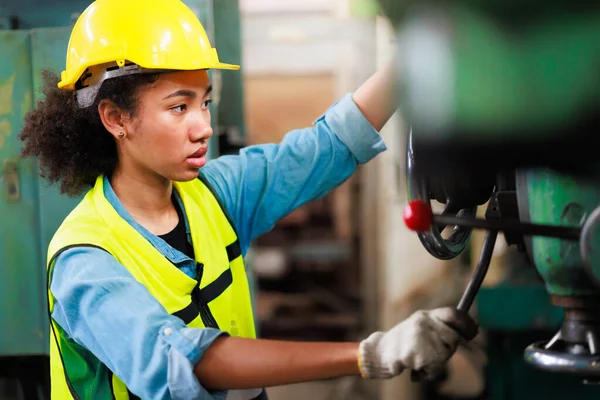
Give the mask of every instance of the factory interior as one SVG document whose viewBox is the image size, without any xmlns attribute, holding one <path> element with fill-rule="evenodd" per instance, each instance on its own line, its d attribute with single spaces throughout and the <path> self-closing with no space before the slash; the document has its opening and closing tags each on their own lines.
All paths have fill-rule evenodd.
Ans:
<svg viewBox="0 0 600 400">
<path fill-rule="evenodd" d="M 386 332 L 420 310 L 450 307 L 469 313 L 479 328 L 476 338 L 460 341 L 436 379 L 415 379 L 409 370 L 389 379 L 365 379 L 358 374 L 266 387 L 269 400 L 542 400 L 600 399 L 600 156 L 597 137 L 600 132 L 600 8 L 597 2 L 466 1 L 332 0 L 180 0 L 197 16 L 221 61 L 242 66 L 239 70 L 208 69 L 213 89 L 208 160 L 235 155 L 245 147 L 280 143 L 288 132 L 311 127 L 333 105 L 394 59 L 399 107 L 379 132 L 387 148 L 330 191 L 290 211 L 269 230 L 252 241 L 244 258 L 257 338 L 307 342 L 360 342 L 376 331 Z M 55 232 L 84 196 L 67 196 L 40 177 L 36 157 L 22 157 L 20 135 L 26 116 L 42 98 L 42 70 L 64 71 L 71 31 L 92 0 L 0 0 L 0 328 L 0 400 L 50 400 L 51 326 L 48 305 L 48 249 Z M 113 399 L 138 399 L 129 392 Z"/>
</svg>

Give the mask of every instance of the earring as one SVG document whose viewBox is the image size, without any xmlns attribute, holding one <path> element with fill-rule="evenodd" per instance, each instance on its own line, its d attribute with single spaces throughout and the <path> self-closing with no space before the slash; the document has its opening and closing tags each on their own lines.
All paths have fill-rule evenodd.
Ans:
<svg viewBox="0 0 600 400">
<path fill-rule="evenodd" d="M 122 131 L 121 130 L 118 134 L 119 138 L 123 138 L 125 135 L 126 134 Z"/>
</svg>

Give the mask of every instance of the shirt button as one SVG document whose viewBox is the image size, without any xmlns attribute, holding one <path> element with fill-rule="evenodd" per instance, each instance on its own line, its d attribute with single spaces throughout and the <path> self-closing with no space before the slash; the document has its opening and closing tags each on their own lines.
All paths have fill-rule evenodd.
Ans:
<svg viewBox="0 0 600 400">
<path fill-rule="evenodd" d="M 170 328 L 165 328 L 164 331 L 163 331 L 165 335 L 170 336 L 172 333 L 172 329 Z"/>
</svg>

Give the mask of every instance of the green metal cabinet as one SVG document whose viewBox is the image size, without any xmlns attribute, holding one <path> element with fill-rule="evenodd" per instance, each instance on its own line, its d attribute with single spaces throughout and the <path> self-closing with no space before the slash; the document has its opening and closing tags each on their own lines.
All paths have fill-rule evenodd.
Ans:
<svg viewBox="0 0 600 400">
<path fill-rule="evenodd" d="M 2 229 L 0 229 L 0 324 L 3 328 L 0 334 L 0 355 L 32 355 L 46 352 L 45 339 L 44 296 L 43 287 L 44 283 L 43 263 L 40 251 L 39 222 L 39 191 L 34 160 L 19 160 L 20 143 L 17 136 L 21 128 L 23 118 L 30 108 L 32 103 L 33 84 L 31 70 L 31 38 L 29 32 L 13 31 L 0 31 L 0 52 L 3 56 L 0 66 L 0 169 L 0 218 Z"/>
<path fill-rule="evenodd" d="M 34 103 L 41 99 L 41 71 L 48 68 L 58 72 L 64 62 L 64 53 L 69 36 L 69 28 L 42 28 L 22 31 L 7 30 L 0 31 L 0 53 L 6 55 L 0 65 L 0 161 L 3 165 L 2 178 L 3 187 L 0 205 L 0 218 L 2 225 L 0 232 L 0 259 L 2 263 L 0 270 L 0 325 L 6 327 L 0 336 L 0 355 L 18 356 L 48 354 L 48 329 L 45 286 L 45 263 L 47 246 L 54 232 L 71 209 L 76 205 L 80 198 L 70 198 L 60 195 L 56 187 L 50 186 L 38 177 L 36 160 L 32 159 L 23 160 L 19 157 L 21 146 L 18 136 L 23 124 L 23 119 Z"/>
<path fill-rule="evenodd" d="M 65 52 L 70 34 L 70 28 L 38 28 L 30 31 L 31 43 L 31 68 L 33 75 L 33 96 L 34 104 L 42 99 L 41 92 L 43 85 L 41 74 L 43 69 L 50 69 L 59 74 L 64 67 Z M 41 254 L 45 260 L 47 246 L 55 231 L 71 209 L 79 202 L 80 198 L 73 199 L 60 195 L 56 187 L 49 187 L 45 181 L 38 179 L 39 195 L 39 222 Z"/>
<path fill-rule="evenodd" d="M 30 159 L 24 160 L 19 157 L 21 146 L 18 138 L 25 114 L 30 110 L 33 104 L 41 99 L 41 71 L 48 68 L 58 72 L 64 62 L 64 54 L 69 35 L 69 28 L 42 28 L 22 31 L 7 30 L 0 31 L 0 52 L 6 56 L 0 64 L 0 154 L 0 161 L 3 166 L 2 180 L 3 188 L 0 206 L 0 218 L 2 225 L 0 232 L 0 257 L 2 264 L 0 271 L 0 325 L 11 329 L 4 329 L 0 337 L 0 355 L 18 356 L 48 354 L 48 327 L 45 286 L 45 263 L 47 246 L 54 232 L 64 218 L 80 199 L 60 195 L 56 187 L 51 187 L 38 177 L 36 160 Z"/>
<path fill-rule="evenodd" d="M 46 251 L 49 241 L 63 219 L 81 199 L 60 195 L 56 187 L 51 187 L 38 177 L 36 160 L 19 158 L 21 144 L 18 138 L 26 114 L 41 97 L 41 71 L 48 68 L 58 73 L 64 68 L 66 50 L 73 20 L 88 5 L 90 1 L 56 0 L 52 1 L 32 0 L 9 0 L 0 6 L 0 285 L 0 357 L 15 356 L 44 356 L 48 354 L 48 320 L 46 307 L 45 272 Z M 213 45 L 220 43 L 219 56 L 224 61 L 238 64 L 241 60 L 241 51 L 238 1 L 184 0 L 196 13 L 206 28 Z M 215 134 L 219 131 L 219 125 L 230 127 L 244 133 L 240 71 L 210 72 L 219 100 L 212 109 Z M 216 134 L 212 140 L 210 158 L 218 155 L 218 140 Z M 10 30 L 13 19 L 17 21 L 21 30 Z M 226 109 L 219 113 L 219 104 L 226 104 Z M 215 24 L 215 17 L 219 20 L 218 30 Z"/>
</svg>

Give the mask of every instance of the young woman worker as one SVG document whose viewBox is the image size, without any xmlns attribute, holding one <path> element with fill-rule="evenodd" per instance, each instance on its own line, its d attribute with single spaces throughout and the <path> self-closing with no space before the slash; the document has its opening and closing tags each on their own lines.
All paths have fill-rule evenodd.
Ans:
<svg viewBox="0 0 600 400">
<path fill-rule="evenodd" d="M 281 143 L 247 147 L 236 156 L 224 156 L 206 163 L 207 143 L 212 134 L 209 109 L 211 88 L 206 69 L 238 69 L 220 62 L 196 16 L 179 0 L 97 0 L 86 9 L 73 28 L 61 80 L 46 75 L 45 99 L 27 116 L 22 134 L 25 156 L 38 156 L 43 176 L 71 195 L 87 192 L 83 200 L 61 224 L 48 249 L 49 310 L 51 318 L 51 382 L 53 399 L 266 399 L 265 387 L 360 374 L 367 379 L 394 377 L 406 369 L 432 374 L 451 357 L 461 337 L 470 340 L 478 328 L 469 317 L 449 308 L 418 312 L 388 332 L 375 332 L 360 343 L 301 343 L 257 339 L 243 259 L 250 242 L 294 209 L 325 194 L 347 179 L 358 167 L 386 149 L 378 132 L 395 111 L 391 67 L 376 73 L 355 92 L 344 97 L 321 116 L 310 129 L 291 131 Z"/>
</svg>

